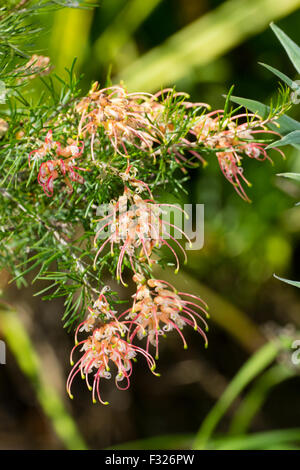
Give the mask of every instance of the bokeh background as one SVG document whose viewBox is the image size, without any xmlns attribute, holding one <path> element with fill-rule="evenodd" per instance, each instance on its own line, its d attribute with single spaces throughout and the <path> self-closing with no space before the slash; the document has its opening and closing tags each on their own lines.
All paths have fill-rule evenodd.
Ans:
<svg viewBox="0 0 300 470">
<path fill-rule="evenodd" d="M 68 357 L 73 341 L 72 335 L 62 328 L 63 301 L 41 302 L 30 286 L 19 291 L 9 282 L 9 273 L 3 271 L 0 276 L 4 297 L 18 313 L 18 321 L 12 316 L 8 325 L 2 318 L 1 335 L 7 344 L 7 364 L 0 366 L 0 449 L 42 449 L 127 447 L 190 448 L 195 435 L 238 372 L 271 339 L 283 334 L 296 334 L 300 329 L 300 299 L 298 290 L 274 278 L 272 274 L 300 280 L 300 208 L 294 205 L 300 200 L 300 186 L 275 175 L 285 171 L 300 172 L 299 152 L 286 148 L 286 161 L 273 152 L 274 166 L 267 162 L 245 161 L 245 173 L 253 185 L 248 192 L 253 204 L 242 201 L 219 171 L 217 163 L 212 160 L 207 168 L 193 170 L 180 202 L 205 204 L 205 243 L 202 250 L 189 253 L 189 262 L 176 281 L 182 288 L 199 293 L 210 305 L 211 316 L 208 349 L 204 350 L 202 341 L 192 329 L 186 333 L 189 348 L 186 352 L 175 333 L 162 343 L 159 367 L 161 377 L 157 379 L 147 372 L 140 362 L 136 364 L 130 391 L 118 392 L 111 383 L 104 384 L 104 395 L 112 404 L 108 407 L 93 404 L 84 384 L 78 381 L 74 387 L 75 399 L 71 402 L 66 396 L 64 385 L 69 369 Z M 57 75 L 63 75 L 76 56 L 76 74 L 83 74 L 81 91 L 85 94 L 94 80 L 104 83 L 108 74 L 113 82 L 124 81 L 130 90 L 154 92 L 164 86 L 173 86 L 190 94 L 193 101 L 205 101 L 216 109 L 224 106 L 224 95 L 234 83 L 234 94 L 268 103 L 278 90 L 278 79 L 258 63 L 267 63 L 296 79 L 295 70 L 269 26 L 272 20 L 300 45 L 300 2 L 293 0 L 142 0 L 102 0 L 97 8 L 89 10 L 65 9 L 32 19 L 45 28 L 33 47 L 36 53 L 50 56 Z M 292 349 L 273 360 L 255 363 L 257 368 L 252 380 L 246 380 L 242 392 L 232 390 L 232 405 L 225 409 L 209 438 L 208 448 L 227 446 L 231 448 L 300 448 L 299 369 L 291 361 Z M 289 112 L 294 118 L 300 119 L 300 108 L 296 106 Z M 32 93 L 39 95 L 39 80 L 32 81 Z M 255 445 L 248 439 L 257 436 Z M 167 194 L 168 202 L 177 201 Z"/>
</svg>

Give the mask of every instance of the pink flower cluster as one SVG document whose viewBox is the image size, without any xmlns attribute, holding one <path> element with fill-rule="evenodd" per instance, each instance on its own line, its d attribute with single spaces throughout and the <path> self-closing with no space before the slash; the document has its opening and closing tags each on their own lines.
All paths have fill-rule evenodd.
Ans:
<svg viewBox="0 0 300 470">
<path fill-rule="evenodd" d="M 124 286 L 124 265 L 131 269 L 136 288 L 131 307 L 119 315 L 113 310 L 103 291 L 88 310 L 87 319 L 77 327 L 71 358 L 72 369 L 67 382 L 67 391 L 72 399 L 71 388 L 75 377 L 80 374 L 92 392 L 93 401 L 108 404 L 102 399 L 100 383 L 114 375 L 116 386 L 125 390 L 129 387 L 134 361 L 139 357 L 143 357 L 150 371 L 155 375 L 156 361 L 159 356 L 159 339 L 172 331 L 178 332 L 186 349 L 187 343 L 182 330 L 189 325 L 202 336 L 207 347 L 207 304 L 195 294 L 178 292 L 169 282 L 152 278 L 152 267 L 158 262 L 157 251 L 165 244 L 175 258 L 175 273 L 179 271 L 179 259 L 174 246 L 180 249 L 186 262 L 186 252 L 176 238 L 171 235 L 170 229 L 181 233 L 191 245 L 190 239 L 182 229 L 162 218 L 163 210 L 173 205 L 155 203 L 149 184 L 138 178 L 138 164 L 133 165 L 131 155 L 137 149 L 155 165 L 158 159 L 165 165 L 175 165 L 185 172 L 188 165 L 194 164 L 195 159 L 206 165 L 203 155 L 215 155 L 224 176 L 233 186 L 240 197 L 249 202 L 243 185 L 250 185 L 243 173 L 243 157 L 260 161 L 271 160 L 266 151 L 267 142 L 260 137 L 278 133 L 267 129 L 272 119 L 265 120 L 254 114 L 226 114 L 224 110 L 210 111 L 207 104 L 189 102 L 186 94 L 167 89 L 153 95 L 148 93 L 128 93 L 123 86 L 113 86 L 101 89 L 96 81 L 87 96 L 75 103 L 73 112 L 75 137 L 68 140 L 66 147 L 53 140 L 52 131 L 48 132 L 44 142 L 29 154 L 29 166 L 35 161 L 41 161 L 37 179 L 47 196 L 53 196 L 55 180 L 62 177 L 70 194 L 73 190 L 72 182 L 83 184 L 84 180 L 79 172 L 88 170 L 77 165 L 78 159 L 82 157 L 84 148 L 89 149 L 85 159 L 96 169 L 102 168 L 121 179 L 123 188 L 110 203 L 111 211 L 100 219 L 94 241 L 94 270 L 100 267 L 105 248 L 109 246 L 116 263 L 116 277 Z M 108 162 L 98 159 L 103 150 L 115 156 Z M 77 363 L 72 361 L 75 351 L 80 353 Z M 118 164 L 114 166 L 114 157 L 126 157 L 117 160 Z M 144 347 L 137 345 L 135 341 L 144 341 Z M 84 335 L 79 343 L 76 337 L 80 334 Z M 155 360 L 150 351 L 153 346 L 155 353 Z"/>
<path fill-rule="evenodd" d="M 126 285 L 123 280 L 122 273 L 123 262 L 126 256 L 128 257 L 132 271 L 136 274 L 140 264 L 146 262 L 150 268 L 156 263 L 155 259 L 151 257 L 154 248 L 159 248 L 164 245 L 168 247 L 175 257 L 176 263 L 175 273 L 179 271 L 179 259 L 173 247 L 166 240 L 166 234 L 175 242 L 187 260 L 186 252 L 176 238 L 171 235 L 168 229 L 171 227 L 180 232 L 188 241 L 191 246 L 191 241 L 181 228 L 161 218 L 163 207 L 172 207 L 172 204 L 160 204 L 155 202 L 151 193 L 149 199 L 144 199 L 138 194 L 125 185 L 124 193 L 117 200 L 112 202 L 112 208 L 111 212 L 99 221 L 103 223 L 95 235 L 94 242 L 96 248 L 99 236 L 103 239 L 103 235 L 107 235 L 106 241 L 102 242 L 95 256 L 94 263 L 94 267 L 96 267 L 97 260 L 107 244 L 110 244 L 111 253 L 113 254 L 115 245 L 119 251 L 116 276 L 118 280 L 121 280 L 122 284 Z M 105 228 L 110 230 L 104 233 Z"/>
<path fill-rule="evenodd" d="M 150 344 L 155 346 L 155 358 L 158 359 L 158 351 L 159 337 L 166 334 L 174 329 L 179 333 L 186 349 L 187 344 L 182 331 L 185 325 L 191 326 L 202 335 L 207 346 L 207 340 L 204 330 L 198 325 L 197 320 L 201 321 L 207 331 L 208 327 L 203 316 L 208 317 L 207 306 L 201 299 L 194 295 L 176 291 L 174 287 L 165 281 L 152 279 L 146 280 L 144 276 L 139 274 L 132 277 L 137 284 L 137 289 L 132 307 L 118 316 L 116 311 L 112 310 L 103 292 L 99 296 L 92 308 L 88 308 L 87 319 L 78 326 L 75 335 L 75 345 L 71 353 L 70 360 L 73 367 L 67 381 L 67 391 L 70 397 L 73 398 L 71 391 L 74 378 L 79 374 L 86 380 L 87 387 L 92 393 L 92 397 L 94 404 L 98 399 L 101 404 L 109 404 L 101 398 L 100 385 L 101 379 L 110 379 L 114 373 L 116 387 L 121 390 L 127 390 L 130 385 L 130 379 L 133 368 L 133 363 L 139 356 L 144 358 L 150 371 L 157 376 L 155 361 L 149 351 Z M 146 339 L 146 348 L 139 346 L 133 342 L 136 337 L 140 340 Z M 75 350 L 79 350 L 81 357 L 74 363 L 73 357 Z M 78 333 L 84 333 L 86 337 L 78 342 Z"/>
<path fill-rule="evenodd" d="M 73 188 L 71 182 L 77 182 L 83 184 L 85 179 L 76 171 L 87 171 L 89 170 L 77 166 L 75 159 L 79 158 L 82 154 L 84 149 L 84 142 L 80 142 L 78 143 L 72 140 L 69 143 L 66 147 L 62 147 L 60 143 L 53 140 L 52 131 L 50 130 L 47 134 L 44 142 L 41 147 L 29 153 L 29 166 L 32 161 L 43 159 L 52 152 L 54 152 L 55 157 L 64 157 L 62 158 L 57 158 L 45 161 L 40 165 L 38 176 L 38 182 L 42 187 L 46 195 L 49 197 L 53 196 L 54 182 L 59 176 L 63 176 L 64 181 L 67 186 L 69 194 L 73 192 Z"/>
<path fill-rule="evenodd" d="M 242 159 L 247 157 L 260 161 L 271 160 L 265 149 L 268 143 L 258 139 L 259 135 L 279 134 L 268 129 L 267 125 L 276 121 L 276 117 L 263 119 L 256 114 L 246 113 L 226 116 L 223 109 L 207 112 L 208 105 L 204 103 L 193 103 L 187 100 L 188 95 L 167 89 L 154 94 L 139 92 L 129 94 L 123 86 L 113 86 L 101 89 L 96 81 L 88 94 L 75 104 L 74 111 L 78 117 L 77 136 L 68 146 L 62 149 L 59 143 L 53 141 L 51 130 L 47 135 L 44 144 L 38 149 L 31 152 L 29 157 L 42 158 L 50 151 L 56 149 L 56 157 L 62 156 L 67 160 L 56 158 L 43 163 L 39 173 L 39 182 L 48 196 L 53 195 L 53 182 L 61 173 L 65 178 L 65 182 L 70 192 L 72 191 L 71 181 L 83 183 L 83 177 L 74 170 L 87 171 L 76 166 L 74 162 L 82 153 L 84 145 L 90 147 L 90 163 L 98 161 L 95 155 L 95 143 L 99 144 L 106 136 L 115 152 L 127 158 L 129 167 L 130 153 L 136 148 L 155 158 L 173 158 L 183 171 L 187 171 L 184 165 L 193 163 L 193 159 L 199 160 L 203 165 L 207 164 L 202 154 L 212 151 L 216 156 L 222 173 L 244 200 L 250 201 L 242 184 L 251 185 L 243 174 Z M 185 130 L 177 129 L 176 117 L 183 122 Z M 176 103 L 176 112 L 169 112 Z M 283 155 L 281 149 L 275 149 Z"/>
<path fill-rule="evenodd" d="M 264 134 L 272 134 L 279 135 L 277 132 L 269 130 L 266 126 L 271 120 L 265 120 L 254 114 L 249 113 L 236 115 L 225 119 L 223 109 L 202 115 L 190 131 L 190 133 L 196 137 L 197 141 L 208 149 L 215 150 L 218 161 L 222 172 L 225 177 L 234 187 L 236 191 L 243 200 L 250 201 L 242 185 L 243 181 L 248 186 L 252 186 L 243 174 L 242 161 L 243 155 L 261 161 L 268 160 L 272 162 L 265 149 L 268 143 L 255 141 L 255 135 Z M 279 149 L 276 149 L 284 158 L 283 152 Z M 246 119 L 245 123 L 238 123 L 242 119 Z"/>
</svg>

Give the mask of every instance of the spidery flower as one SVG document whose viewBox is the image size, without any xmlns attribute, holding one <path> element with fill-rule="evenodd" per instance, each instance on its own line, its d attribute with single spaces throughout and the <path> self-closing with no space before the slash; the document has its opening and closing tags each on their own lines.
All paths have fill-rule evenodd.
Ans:
<svg viewBox="0 0 300 470">
<path fill-rule="evenodd" d="M 50 64 L 50 58 L 46 56 L 38 55 L 34 54 L 24 66 L 15 70 L 18 72 L 23 72 L 24 76 L 19 79 L 18 82 L 21 83 L 28 79 L 33 79 L 39 76 L 44 76 L 49 74 L 53 68 Z"/>
<path fill-rule="evenodd" d="M 96 254 L 94 261 L 94 267 L 96 267 L 97 259 L 107 244 L 110 244 L 112 255 L 114 252 L 114 245 L 117 246 L 120 252 L 117 265 L 117 279 L 121 281 L 124 286 L 125 284 L 122 278 L 122 267 L 125 256 L 128 257 L 132 270 L 136 273 L 135 265 L 146 262 L 151 267 L 155 261 L 151 257 L 154 248 L 159 248 L 164 244 L 170 249 L 174 256 L 176 261 L 176 273 L 179 269 L 179 259 L 173 247 L 163 238 L 166 234 L 176 243 L 183 253 L 186 261 L 186 253 L 178 241 L 169 232 L 170 227 L 174 228 L 184 235 L 191 246 L 191 240 L 180 228 L 169 222 L 162 217 L 164 206 L 172 207 L 172 204 L 163 204 L 155 203 L 150 192 L 150 199 L 144 199 L 134 191 L 130 190 L 126 185 L 123 195 L 119 197 L 117 201 L 113 201 L 112 206 L 112 211 L 106 216 L 99 220 L 103 223 L 95 236 L 94 243 L 96 247 L 99 237 L 102 242 Z M 103 231 L 109 229 L 107 233 Z M 106 241 L 102 241 L 105 236 Z M 186 216 L 185 211 L 181 210 Z"/>
<path fill-rule="evenodd" d="M 239 196 L 245 200 L 250 201 L 242 185 L 244 182 L 247 186 L 251 186 L 250 182 L 243 175 L 242 160 L 245 155 L 256 160 L 263 161 L 267 159 L 272 162 L 265 149 L 269 143 L 258 141 L 256 136 L 260 134 L 272 134 L 279 135 L 277 132 L 269 130 L 266 126 L 272 120 L 264 120 L 256 114 L 243 114 L 235 115 L 225 119 L 223 110 L 218 110 L 207 114 L 202 115 L 189 132 L 197 138 L 198 143 L 207 148 L 217 150 L 216 154 L 221 170 L 225 177 L 234 187 Z M 247 121 L 239 124 L 237 120 L 247 118 Z M 279 149 L 275 149 L 284 157 L 283 152 Z"/>
<path fill-rule="evenodd" d="M 191 326 L 202 335 L 205 341 L 205 346 L 207 346 L 207 339 L 205 331 L 208 331 L 208 325 L 203 317 L 209 318 L 207 311 L 208 306 L 202 299 L 194 295 L 182 292 L 177 292 L 175 288 L 169 283 L 163 280 L 151 279 L 146 280 L 144 276 L 140 274 L 135 274 L 133 278 L 137 285 L 137 290 L 133 297 L 134 299 L 133 306 L 122 314 L 119 318 L 126 317 L 124 318 L 133 320 L 128 337 L 131 343 L 136 335 L 140 340 L 147 335 L 147 343 L 146 350 L 148 353 L 150 344 L 155 346 L 156 354 L 155 358 L 158 359 L 159 351 L 159 336 L 163 335 L 172 330 L 176 330 L 181 337 L 186 350 L 187 344 L 182 331 L 185 325 Z M 204 326 L 204 331 L 198 324 L 199 320 Z"/>
<path fill-rule="evenodd" d="M 143 356 L 146 360 L 148 366 L 154 375 L 160 375 L 155 372 L 155 362 L 151 355 L 143 349 L 126 341 L 124 338 L 128 330 L 127 324 L 132 325 L 134 321 L 125 321 L 121 322 L 115 319 L 115 312 L 111 311 L 105 296 L 101 294 L 99 298 L 90 310 L 86 321 L 81 324 L 77 329 L 75 337 L 76 346 L 71 350 L 70 361 L 73 367 L 69 375 L 66 387 L 70 398 L 74 398 L 71 392 L 72 383 L 76 375 L 80 373 L 82 378 L 86 380 L 87 387 L 92 393 L 92 397 L 94 404 L 98 399 L 101 404 L 107 405 L 108 401 L 103 401 L 100 391 L 100 383 L 101 379 L 110 379 L 113 372 L 115 375 L 115 383 L 118 389 L 123 390 L 127 390 L 130 385 L 130 377 L 132 373 L 133 365 L 137 355 Z M 78 331 L 84 331 L 89 333 L 88 337 L 78 342 L 77 337 Z M 73 357 L 75 350 L 80 348 L 81 358 L 74 364 Z M 112 318 L 114 319 L 108 323 L 104 323 L 103 316 L 108 320 Z"/>
<path fill-rule="evenodd" d="M 157 129 L 150 122 L 145 113 L 146 109 L 145 100 L 152 95 L 145 93 L 127 93 L 123 87 L 119 86 L 114 86 L 98 90 L 98 83 L 95 82 L 87 97 L 85 97 L 76 105 L 75 109 L 81 116 L 78 128 L 78 135 L 82 135 L 85 139 L 89 133 L 91 137 L 91 153 L 93 161 L 94 159 L 94 143 L 98 130 L 102 128 L 109 139 L 115 151 L 121 155 L 128 157 L 127 144 L 132 145 L 140 150 L 151 152 L 153 143 L 158 141 L 155 135 Z"/>
<path fill-rule="evenodd" d="M 84 183 L 84 178 L 76 171 L 89 171 L 76 165 L 76 159 L 78 158 L 83 154 L 84 145 L 83 141 L 78 143 L 71 139 L 66 147 L 62 147 L 60 143 L 53 140 L 51 129 L 46 136 L 45 141 L 39 149 L 31 151 L 28 158 L 30 166 L 32 160 L 38 160 L 44 158 L 49 152 L 51 156 L 62 157 L 48 160 L 40 165 L 38 176 L 38 182 L 42 187 L 46 195 L 49 197 L 53 196 L 54 182 L 59 176 L 63 176 L 64 181 L 68 189 L 69 194 L 73 192 L 72 182 Z"/>
<path fill-rule="evenodd" d="M 60 148 L 60 144 L 57 142 L 53 140 L 53 135 L 52 130 L 49 130 L 46 135 L 45 140 L 39 148 L 33 150 L 29 153 L 28 160 L 29 166 L 31 162 L 32 161 L 39 160 L 43 158 L 49 153 L 53 150 L 55 151 L 55 150 Z"/>
</svg>

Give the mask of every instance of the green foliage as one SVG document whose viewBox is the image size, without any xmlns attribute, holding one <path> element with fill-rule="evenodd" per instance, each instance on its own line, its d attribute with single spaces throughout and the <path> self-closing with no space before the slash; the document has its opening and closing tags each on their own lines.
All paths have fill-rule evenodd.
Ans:
<svg viewBox="0 0 300 470">
<path fill-rule="evenodd" d="M 296 287 L 300 288 L 300 282 L 298 281 L 294 281 L 282 278 L 278 276 L 275 275 L 273 276 L 280 280 L 286 283 Z"/>
<path fill-rule="evenodd" d="M 299 46 L 286 35 L 280 28 L 273 24 L 271 24 L 271 27 L 274 32 L 279 40 L 286 51 L 290 59 L 298 73 L 300 73 L 300 50 Z"/>
<path fill-rule="evenodd" d="M 275 341 L 268 342 L 255 353 L 243 366 L 230 383 L 220 398 L 212 408 L 203 421 L 196 436 L 188 435 L 175 435 L 161 436 L 123 444 L 117 449 L 151 449 L 159 447 L 161 449 L 179 449 L 186 448 L 191 449 L 214 450 L 278 449 L 299 449 L 300 441 L 300 432 L 298 428 L 246 434 L 246 429 L 265 400 L 272 387 L 296 375 L 297 371 L 286 363 L 269 367 L 283 351 L 289 351 L 292 339 L 288 336 L 283 335 Z M 240 406 L 236 409 L 231 422 L 231 431 L 227 434 L 217 434 L 215 430 L 231 406 L 239 398 L 243 398 L 242 394 L 247 385 L 253 383 L 253 387 L 241 402 Z"/>
<path fill-rule="evenodd" d="M 300 131 L 292 131 L 292 132 L 286 135 L 281 139 L 269 144 L 268 148 L 283 146 L 288 145 L 294 145 L 296 146 L 300 144 Z"/>
<path fill-rule="evenodd" d="M 194 445 L 196 449 L 205 449 L 207 442 L 221 418 L 232 403 L 242 391 L 248 383 L 270 364 L 273 362 L 278 351 L 278 344 L 277 346 L 271 342 L 262 347 L 259 351 L 254 354 L 242 368 L 228 387 L 218 402 L 217 402 L 201 425 L 196 437 Z"/>
<path fill-rule="evenodd" d="M 278 176 L 282 176 L 283 177 L 292 179 L 296 181 L 300 181 L 300 174 L 298 173 L 279 173 Z"/>
<path fill-rule="evenodd" d="M 292 145 L 298 149 L 300 148 L 300 122 L 291 119 L 290 117 L 283 115 L 277 121 L 280 127 L 282 138 L 273 142 L 268 145 L 267 149 L 281 147 L 288 145 Z M 281 43 L 288 55 L 297 72 L 300 73 L 300 47 L 286 35 L 280 28 L 273 24 L 270 25 L 272 29 Z M 246 106 L 254 112 L 259 112 L 265 115 L 269 112 L 269 108 L 258 102 L 235 97 L 231 100 L 241 105 Z M 263 65 L 287 84 L 290 88 L 291 92 L 295 92 L 299 93 L 299 85 L 291 79 L 277 70 L 270 66 L 264 64 Z M 281 176 L 299 181 L 299 174 L 293 173 L 282 173 L 277 176 Z M 276 278 L 294 286 L 300 287 L 300 282 L 284 279 L 275 275 Z"/>
<path fill-rule="evenodd" d="M 300 130 L 300 124 L 299 122 L 284 114 L 283 113 L 287 106 L 286 98 L 283 99 L 283 101 L 278 101 L 275 105 L 269 106 L 254 100 L 232 96 L 230 97 L 233 102 L 245 107 L 254 113 L 256 113 L 263 117 L 264 119 L 268 119 L 271 114 L 279 112 L 279 118 L 275 121 L 278 126 L 272 123 L 268 125 L 272 130 L 276 131 L 280 130 L 281 135 L 285 135 L 296 130 Z"/>
<path fill-rule="evenodd" d="M 299 85 L 283 73 L 271 66 L 263 63 L 260 63 L 260 64 L 279 78 L 285 83 L 292 89 L 296 91 L 299 91 L 300 89 Z"/>
</svg>

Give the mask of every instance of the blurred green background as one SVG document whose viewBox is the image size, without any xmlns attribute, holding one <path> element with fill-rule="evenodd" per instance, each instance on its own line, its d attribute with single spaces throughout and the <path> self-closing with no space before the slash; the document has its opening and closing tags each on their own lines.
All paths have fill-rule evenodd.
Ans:
<svg viewBox="0 0 300 470">
<path fill-rule="evenodd" d="M 291 181 L 282 179 L 275 174 L 287 171 L 300 172 L 300 159 L 297 151 L 287 148 L 285 161 L 273 150 L 274 167 L 267 162 L 245 161 L 245 175 L 253 185 L 247 192 L 253 204 L 244 203 L 222 176 L 216 161 L 211 160 L 208 167 L 193 170 L 181 202 L 205 204 L 205 244 L 201 251 L 189 253 L 189 264 L 174 282 L 201 295 L 210 304 L 211 318 L 208 350 L 204 350 L 201 340 L 192 329 L 186 333 L 189 349 L 185 352 L 175 334 L 162 343 L 159 367 L 162 376 L 157 380 L 137 362 L 130 390 L 125 392 L 116 391 L 112 382 L 104 385 L 103 395 L 112 403 L 108 408 L 92 404 L 90 394 L 79 381 L 74 387 L 75 401 L 68 401 L 63 387 L 69 368 L 68 358 L 73 339 L 62 327 L 63 302 L 44 303 L 28 288 L 17 292 L 13 286 L 7 286 L 8 273 L 1 273 L 1 283 L 8 301 L 18 313 L 19 320 L 3 306 L 0 313 L 2 319 L 1 332 L 8 346 L 6 366 L 0 366 L 0 448 L 105 448 L 110 446 L 172 448 L 206 447 L 217 448 L 300 448 L 299 369 L 291 363 L 292 350 L 289 341 L 283 349 L 266 342 L 279 335 L 283 339 L 288 334 L 300 339 L 299 290 L 275 280 L 273 273 L 291 279 L 300 279 L 300 209 L 294 205 L 300 200 L 300 186 Z M 295 72 L 284 51 L 269 27 L 272 20 L 300 45 L 300 2 L 293 0 L 149 0 L 101 0 L 98 8 L 90 10 L 63 10 L 35 18 L 45 29 L 33 46 L 35 53 L 50 56 L 57 74 L 62 76 L 77 56 L 76 74 L 83 73 L 82 90 L 85 94 L 94 80 L 104 83 L 109 72 L 112 82 L 123 80 L 130 90 L 151 92 L 170 85 L 190 94 L 192 100 L 206 102 L 216 109 L 224 106 L 224 95 L 234 83 L 234 94 L 268 103 L 278 88 L 278 80 L 257 62 L 267 63 L 296 79 Z M 32 84 L 32 91 L 38 95 L 41 85 L 37 79 Z M 295 106 L 289 114 L 300 120 L 300 108 Z"/>
</svg>

